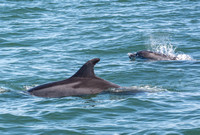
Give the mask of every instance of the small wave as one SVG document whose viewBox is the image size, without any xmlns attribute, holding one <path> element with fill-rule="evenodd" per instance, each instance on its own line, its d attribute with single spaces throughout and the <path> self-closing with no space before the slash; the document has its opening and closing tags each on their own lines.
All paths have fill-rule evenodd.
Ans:
<svg viewBox="0 0 200 135">
<path fill-rule="evenodd" d="M 8 92 L 10 91 L 4 88 L 0 88 L 0 93 Z"/>
<path fill-rule="evenodd" d="M 23 86 L 24 90 L 26 91 L 39 85 L 34 84 L 32 85 L 27 85 Z"/>
<path fill-rule="evenodd" d="M 131 93 L 135 93 L 144 92 L 148 92 L 152 93 L 157 92 L 167 91 L 167 89 L 165 89 L 155 86 L 151 86 L 145 85 L 147 86 L 136 86 L 124 87 L 109 89 L 109 92 L 116 93 L 128 93 L 126 92 Z"/>
<path fill-rule="evenodd" d="M 23 86 L 26 91 L 32 88 L 32 86 Z"/>
</svg>

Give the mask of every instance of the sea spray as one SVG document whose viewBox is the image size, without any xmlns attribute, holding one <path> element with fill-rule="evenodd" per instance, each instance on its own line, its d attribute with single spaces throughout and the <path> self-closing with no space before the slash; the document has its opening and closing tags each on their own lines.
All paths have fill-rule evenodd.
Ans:
<svg viewBox="0 0 200 135">
<path fill-rule="evenodd" d="M 148 50 L 150 50 L 154 52 L 160 53 L 174 57 L 175 55 L 175 53 L 176 47 L 173 46 L 170 41 L 168 37 L 166 36 L 160 36 L 156 38 L 152 36 L 150 38 L 150 44 L 148 46 Z"/>
<path fill-rule="evenodd" d="M 147 47 L 147 49 L 152 51 L 155 52 L 167 55 L 171 57 L 177 57 L 176 61 L 177 60 L 193 60 L 193 58 L 189 55 L 185 54 L 182 52 L 176 52 L 177 47 L 176 49 L 175 45 L 174 47 L 170 41 L 169 36 L 150 36 L 150 43 Z"/>
</svg>

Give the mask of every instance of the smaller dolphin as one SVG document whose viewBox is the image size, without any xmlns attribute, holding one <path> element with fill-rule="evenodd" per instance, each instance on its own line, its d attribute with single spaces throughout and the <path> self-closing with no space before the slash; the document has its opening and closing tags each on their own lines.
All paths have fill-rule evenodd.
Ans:
<svg viewBox="0 0 200 135">
<path fill-rule="evenodd" d="M 128 55 L 131 60 L 135 60 L 135 58 L 147 59 L 154 60 L 178 60 L 176 59 L 178 58 L 174 57 L 160 53 L 150 51 L 144 50 L 140 51 L 139 51 L 135 53 L 128 53 Z"/>
<path fill-rule="evenodd" d="M 61 81 L 44 84 L 36 87 L 29 90 L 27 91 L 32 95 L 38 96 L 41 97 L 57 97 L 76 96 L 93 94 L 97 94 L 107 90 L 110 88 L 117 88 L 121 87 L 117 85 L 107 81 L 98 77 L 94 74 L 94 65 L 100 61 L 100 59 L 98 58 L 94 58 L 85 63 L 74 75 L 67 79 Z"/>
</svg>

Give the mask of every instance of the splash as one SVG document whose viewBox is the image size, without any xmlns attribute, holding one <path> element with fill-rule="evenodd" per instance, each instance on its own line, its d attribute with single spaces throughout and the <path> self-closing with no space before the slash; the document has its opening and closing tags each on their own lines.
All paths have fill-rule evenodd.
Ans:
<svg viewBox="0 0 200 135">
<path fill-rule="evenodd" d="M 176 57 L 178 61 L 179 60 L 192 60 L 194 59 L 190 56 L 181 52 L 176 53 L 176 49 L 178 49 L 172 45 L 169 38 L 167 37 L 169 36 L 160 36 L 156 38 L 152 36 L 150 38 L 150 44 L 148 46 L 148 50 L 152 50 L 151 51 L 167 55 L 171 57 Z"/>
<path fill-rule="evenodd" d="M 191 56 L 184 54 L 177 54 L 176 58 L 177 56 L 177 60 L 194 60 Z"/>
<path fill-rule="evenodd" d="M 156 39 L 152 37 L 150 39 L 150 46 L 149 44 L 148 49 L 153 51 L 159 53 L 165 54 L 171 56 L 175 56 L 175 52 L 176 48 L 169 42 L 169 39 L 163 37 L 161 38 Z"/>
</svg>

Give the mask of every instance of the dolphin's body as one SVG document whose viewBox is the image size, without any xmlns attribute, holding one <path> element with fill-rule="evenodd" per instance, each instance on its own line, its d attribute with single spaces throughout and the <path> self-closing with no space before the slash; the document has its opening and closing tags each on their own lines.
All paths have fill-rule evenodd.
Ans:
<svg viewBox="0 0 200 135">
<path fill-rule="evenodd" d="M 133 60 L 136 58 L 148 59 L 153 60 L 175 60 L 178 58 L 167 55 L 155 52 L 143 50 L 144 51 L 139 51 L 135 53 L 128 53 L 130 59 Z"/>
<path fill-rule="evenodd" d="M 49 83 L 38 86 L 27 91 L 32 95 L 33 95 L 41 97 L 57 97 L 76 96 L 83 95 L 96 94 L 100 93 L 110 88 L 117 88 L 121 87 L 117 85 L 107 81 L 98 77 L 94 74 L 94 65 L 100 61 L 100 59 L 99 58 L 95 58 L 91 60 L 90 60 L 83 65 L 74 75 L 69 78 L 68 79 L 56 82 Z"/>
</svg>

